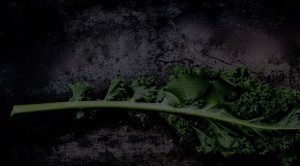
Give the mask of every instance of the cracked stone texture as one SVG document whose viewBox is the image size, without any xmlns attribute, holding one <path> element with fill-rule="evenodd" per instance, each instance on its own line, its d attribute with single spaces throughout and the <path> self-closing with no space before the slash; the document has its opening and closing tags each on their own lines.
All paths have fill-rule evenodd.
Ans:
<svg viewBox="0 0 300 166">
<path fill-rule="evenodd" d="M 0 28 L 0 40 L 14 38 L 2 47 L 9 47 L 1 56 L 0 69 L 0 80 L 1 100 L 5 108 L 0 108 L 9 113 L 12 104 L 57 101 L 66 101 L 70 95 L 68 86 L 69 82 L 77 82 L 86 81 L 95 86 L 101 97 L 105 91 L 111 79 L 119 75 L 125 77 L 129 81 L 143 75 L 149 75 L 157 77 L 160 82 L 164 82 L 172 67 L 176 65 L 198 67 L 206 66 L 227 69 L 238 67 L 247 67 L 254 75 L 265 80 L 273 86 L 290 86 L 300 89 L 300 60 L 299 56 L 300 30 L 299 22 L 285 22 L 285 15 L 279 12 L 279 16 L 270 14 L 264 11 L 266 4 L 259 0 L 249 3 L 228 1 L 224 3 L 219 1 L 209 2 L 204 1 L 202 7 L 195 10 L 192 3 L 175 1 L 154 5 L 147 1 L 142 8 L 136 7 L 134 2 L 129 2 L 111 7 L 99 4 L 84 6 L 80 10 L 67 8 L 69 1 L 46 1 L 34 0 L 32 16 L 26 16 L 22 11 L 30 13 L 31 9 L 27 9 L 25 5 L 20 2 L 13 2 L 9 4 L 8 11 L 17 21 L 11 21 L 5 29 Z M 13 165 L 24 163 L 31 165 L 90 165 L 107 164 L 122 165 L 126 164 L 147 165 L 200 165 L 195 158 L 178 158 L 181 154 L 170 134 L 157 130 L 126 129 L 124 125 L 113 127 L 100 127 L 89 132 L 69 132 L 50 137 L 44 141 L 32 142 L 27 140 L 16 142 L 11 141 L 7 155 Z M 51 11 L 52 6 L 57 15 L 46 14 Z M 36 15 L 35 10 L 42 15 L 40 20 Z M 23 14 L 26 20 L 22 24 Z M 47 22 L 40 26 L 38 22 Z M 21 135 L 21 139 L 26 136 Z M 37 22 L 38 26 L 33 25 Z"/>
<path fill-rule="evenodd" d="M 120 75 L 130 80 L 142 75 L 155 75 L 163 80 L 173 66 L 178 65 L 186 66 L 213 67 L 228 69 L 238 67 L 248 67 L 252 73 L 257 75 L 262 78 L 271 78 L 270 82 L 276 86 L 287 86 L 300 87 L 299 62 L 299 57 L 291 64 L 291 54 L 294 54 L 291 50 L 287 49 L 286 38 L 285 34 L 277 33 L 278 29 L 274 30 L 264 23 L 254 19 L 244 20 L 238 17 L 233 13 L 226 11 L 218 17 L 217 21 L 211 21 L 204 13 L 196 14 L 186 14 L 184 7 L 172 5 L 168 5 L 158 8 L 148 8 L 144 11 L 137 11 L 122 7 L 116 9 L 108 12 L 103 10 L 101 6 L 93 7 L 83 11 L 74 19 L 67 22 L 64 26 L 68 40 L 68 46 L 63 54 L 63 59 L 57 61 L 57 65 L 53 66 L 51 79 L 49 88 L 61 93 L 68 91 L 67 84 L 73 81 L 86 81 L 91 82 L 95 85 L 101 85 L 101 89 L 106 88 L 112 78 Z"/>
<path fill-rule="evenodd" d="M 90 132 L 73 132 L 50 138 L 52 142 L 50 146 L 43 146 L 43 144 L 35 143 L 29 147 L 25 145 L 13 147 L 10 152 L 11 162 L 12 165 L 28 164 L 29 165 L 98 165 L 100 164 L 121 165 L 133 163 L 140 165 L 157 165 L 176 164 L 176 162 L 183 164 L 195 164 L 195 160 L 178 159 L 178 157 L 169 157 L 172 155 L 175 148 L 172 139 L 168 135 L 157 130 L 151 130 L 145 131 L 137 129 L 131 129 L 127 126 L 123 126 L 121 127 L 116 127 L 110 128 L 106 127 L 102 127 Z"/>
</svg>

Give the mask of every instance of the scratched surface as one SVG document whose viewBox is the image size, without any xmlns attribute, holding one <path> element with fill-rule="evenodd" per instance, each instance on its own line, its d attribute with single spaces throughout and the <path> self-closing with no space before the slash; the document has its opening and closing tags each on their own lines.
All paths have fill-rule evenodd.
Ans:
<svg viewBox="0 0 300 166">
<path fill-rule="evenodd" d="M 99 88 L 107 87 L 110 80 L 119 74 L 130 80 L 142 75 L 154 75 L 163 80 L 172 67 L 176 65 L 198 67 L 206 66 L 227 69 L 239 67 L 246 67 L 255 75 L 261 78 L 267 78 L 269 82 L 275 86 L 291 86 L 299 88 L 300 84 L 299 66 L 299 58 L 293 58 L 295 52 L 289 48 L 288 41 L 289 35 L 284 32 L 284 27 L 276 27 L 255 19 L 244 20 L 231 11 L 224 11 L 214 22 L 204 13 L 189 13 L 184 7 L 171 4 L 157 8 L 150 7 L 145 11 L 137 11 L 122 7 L 109 12 L 105 11 L 99 6 L 82 11 L 76 19 L 68 21 L 64 26 L 68 36 L 69 44 L 63 56 L 63 60 L 58 61 L 58 65 L 53 66 L 53 77 L 49 88 L 66 91 L 68 82 L 77 80 L 81 80 L 103 85 Z"/>
<path fill-rule="evenodd" d="M 1 55 L 0 68 L 1 111 L 8 114 L 13 104 L 58 101 L 66 101 L 70 95 L 68 83 L 85 81 L 94 85 L 99 96 L 103 96 L 111 79 L 119 75 L 124 77 L 129 81 L 143 75 L 149 75 L 157 77 L 160 82 L 165 82 L 168 74 L 173 66 L 212 67 L 227 69 L 238 67 L 247 67 L 252 74 L 268 82 L 273 86 L 289 86 L 300 89 L 300 73 L 299 42 L 300 26 L 292 3 L 274 4 L 257 0 L 249 2 L 245 1 L 236 2 L 229 0 L 224 2 L 218 1 L 204 1 L 200 5 L 193 2 L 163 1 L 158 4 L 151 1 L 141 2 L 126 1 L 122 2 L 114 1 L 110 5 L 94 2 L 88 5 L 83 2 L 73 6 L 70 1 L 50 1 L 33 0 L 28 4 L 13 0 L 7 6 L 7 15 L 1 15 L 0 21 L 6 23 L 0 26 L 0 40 L 6 41 L 0 47 L 2 51 Z M 162 165 L 171 164 L 194 165 L 205 164 L 204 160 L 201 164 L 195 156 L 187 157 L 170 134 L 161 126 L 157 129 L 141 129 L 115 122 L 113 126 L 105 127 L 99 125 L 92 130 L 67 131 L 56 135 L 50 134 L 48 139 L 31 141 L 26 133 L 17 134 L 21 139 L 11 139 L 15 133 L 10 133 L 4 129 L 11 129 L 8 122 L 2 131 L 1 137 L 9 143 L 3 145 L 6 149 L 4 153 L 12 165 L 28 164 L 33 165 L 88 165 L 107 164 L 122 165 L 127 164 Z M 54 130 L 51 122 L 49 131 Z M 33 129 L 33 135 L 40 135 Z M 37 125 L 44 124 L 40 120 Z"/>
</svg>

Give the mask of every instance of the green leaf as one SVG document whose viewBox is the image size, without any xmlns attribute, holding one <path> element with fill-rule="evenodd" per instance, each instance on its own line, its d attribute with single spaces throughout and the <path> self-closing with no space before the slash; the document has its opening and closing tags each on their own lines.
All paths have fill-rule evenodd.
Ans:
<svg viewBox="0 0 300 166">
<path fill-rule="evenodd" d="M 163 113 L 159 114 L 164 118 L 166 122 L 176 130 L 176 134 L 178 135 L 180 139 L 179 141 L 182 142 L 187 142 L 191 141 L 191 137 L 193 133 L 193 128 L 191 128 L 193 121 L 190 121 L 178 116 L 170 114 Z"/>
<path fill-rule="evenodd" d="M 293 109 L 289 114 L 280 121 L 278 122 L 277 126 L 280 127 L 285 127 L 296 128 L 300 128 L 300 107 Z"/>
<path fill-rule="evenodd" d="M 105 97 L 104 100 L 123 100 L 126 93 L 126 91 L 124 87 L 125 86 L 124 84 L 124 80 L 121 78 L 116 78 L 111 81 L 111 84 Z"/>
<path fill-rule="evenodd" d="M 223 84 L 217 81 L 211 81 L 212 87 L 211 86 L 210 92 L 207 98 L 208 103 L 215 104 L 222 104 L 226 101 L 231 100 L 235 97 L 236 97 L 237 93 L 235 92 L 234 87 Z"/>
<path fill-rule="evenodd" d="M 218 148 L 220 152 L 223 156 L 228 157 L 234 155 L 241 155 L 239 154 L 246 155 L 250 154 L 255 151 L 254 150 L 253 146 L 251 146 L 251 143 L 244 137 L 239 136 L 237 133 L 235 133 L 228 128 L 227 128 L 223 125 L 221 125 L 217 122 L 210 121 L 210 125 L 211 123 L 209 130 L 211 130 L 215 135 L 219 148 Z"/>
<path fill-rule="evenodd" d="M 215 139 L 206 135 L 204 132 L 196 128 L 194 128 L 196 132 L 198 140 L 199 140 L 200 144 L 200 145 L 196 147 L 196 149 L 199 153 L 200 152 L 207 154 L 214 153 L 216 150 L 216 146 Z"/>
<path fill-rule="evenodd" d="M 130 86 L 131 87 L 133 91 L 133 95 L 131 99 L 131 101 L 136 101 L 151 102 L 155 101 L 157 97 L 157 89 L 154 78 L 150 77 L 141 77 L 140 79 L 134 80 Z"/>
<path fill-rule="evenodd" d="M 71 101 L 76 101 L 89 100 L 90 98 L 91 93 L 93 88 L 92 87 L 90 84 L 86 83 L 76 83 L 74 84 L 70 84 L 69 86 L 72 92 L 72 97 L 68 100 Z"/>
<path fill-rule="evenodd" d="M 195 147 L 196 150 L 203 153 L 216 154 L 220 154 L 226 157 L 245 155 L 265 155 L 274 156 L 275 159 L 282 159 L 282 164 L 288 164 L 298 158 L 297 147 L 299 146 L 300 130 L 300 110 L 299 106 L 300 100 L 300 91 L 284 88 L 275 89 L 254 79 L 246 69 L 237 69 L 228 72 L 206 68 L 181 68 L 179 67 L 174 69 L 173 74 L 165 87 L 161 88 L 156 83 L 153 78 L 141 78 L 133 81 L 129 88 L 125 87 L 123 80 L 119 78 L 112 81 L 105 99 L 101 101 L 79 101 L 89 99 L 88 90 L 89 86 L 78 84 L 70 86 L 73 92 L 72 102 L 49 103 L 28 105 L 16 105 L 12 111 L 11 116 L 27 113 L 36 112 L 66 110 L 78 110 L 84 114 L 77 114 L 79 118 L 90 117 L 86 112 L 92 109 L 97 110 L 109 108 L 109 111 L 119 110 L 123 111 L 127 110 L 132 111 L 134 117 L 141 120 L 142 123 L 150 121 L 146 113 L 149 112 L 158 112 L 168 125 L 173 128 L 182 144 L 187 144 Z"/>
<path fill-rule="evenodd" d="M 170 79 L 170 80 L 164 89 L 169 92 L 177 96 L 177 97 L 181 103 L 186 105 L 190 104 L 194 102 L 204 95 L 210 85 L 209 81 L 202 78 L 196 73 L 195 73 L 191 71 L 185 71 L 183 68 L 182 71 L 177 71 Z"/>
<path fill-rule="evenodd" d="M 179 99 L 176 97 L 178 96 L 176 96 L 170 92 L 162 90 L 160 90 L 158 94 L 157 101 L 157 102 L 168 105 L 176 107 L 180 107 L 181 104 L 180 103 Z"/>
<path fill-rule="evenodd" d="M 91 99 L 90 96 L 92 92 L 92 88 L 93 89 L 91 85 L 87 83 L 76 83 L 74 84 L 70 84 L 69 86 L 72 92 L 72 97 L 68 100 L 71 102 L 76 102 L 85 100 L 89 100 Z M 81 120 L 85 118 L 86 117 L 88 113 L 83 111 L 77 111 L 75 116 L 77 120 Z"/>
</svg>

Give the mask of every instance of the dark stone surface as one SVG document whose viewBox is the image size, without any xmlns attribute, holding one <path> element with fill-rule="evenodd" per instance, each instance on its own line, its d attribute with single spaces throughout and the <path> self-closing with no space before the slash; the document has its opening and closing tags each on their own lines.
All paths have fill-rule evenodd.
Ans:
<svg viewBox="0 0 300 166">
<path fill-rule="evenodd" d="M 189 1 L 170 0 L 126 1 L 68 0 L 31 0 L 27 1 L 15 0 L 1 2 L 0 19 L 0 111 L 2 145 L 9 149 L 3 153 L 16 164 L 24 163 L 42 165 L 53 165 L 62 164 L 79 165 L 86 164 L 95 165 L 102 163 L 128 164 L 136 161 L 135 164 L 156 165 L 174 164 L 191 165 L 195 164 L 196 159 L 178 159 L 180 151 L 169 134 L 156 130 L 140 131 L 143 129 L 125 129 L 117 123 L 107 128 L 98 128 L 88 132 L 76 131 L 83 134 L 78 137 L 74 136 L 74 132 L 64 132 L 41 143 L 33 143 L 30 139 L 10 141 L 9 133 L 14 137 L 13 127 L 7 126 L 11 123 L 8 116 L 13 104 L 59 101 L 66 101 L 70 94 L 68 88 L 70 82 L 87 81 L 95 86 L 100 98 L 107 88 L 110 80 L 118 75 L 123 76 L 129 81 L 142 75 L 154 75 L 162 82 L 166 81 L 166 77 L 169 73 L 172 66 L 207 66 L 228 69 L 240 66 L 249 68 L 253 74 L 265 80 L 274 86 L 291 86 L 300 89 L 300 63 L 299 52 L 300 38 L 299 9 L 295 1 L 273 1 L 269 0 L 239 1 L 229 0 L 225 1 L 213 0 Z M 109 137 L 111 142 L 101 139 L 96 137 Z M 141 141 L 132 141 L 133 137 Z M 58 143 L 52 144 L 55 139 Z M 12 142 L 6 145 L 5 141 Z M 44 124 L 40 122 L 35 125 Z"/>
</svg>

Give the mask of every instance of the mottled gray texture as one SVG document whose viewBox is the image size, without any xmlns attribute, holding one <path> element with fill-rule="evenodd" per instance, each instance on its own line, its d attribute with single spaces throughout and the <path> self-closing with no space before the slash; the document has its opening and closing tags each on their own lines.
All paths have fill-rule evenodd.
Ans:
<svg viewBox="0 0 300 166">
<path fill-rule="evenodd" d="M 98 88 L 102 89 L 106 89 L 110 80 L 118 75 L 120 75 L 130 80 L 142 75 L 155 75 L 164 80 L 171 67 L 177 65 L 205 67 L 205 66 L 228 69 L 238 67 L 247 67 L 252 72 L 262 77 L 271 77 L 274 79 L 282 79 L 273 81 L 274 85 L 299 87 L 300 83 L 298 70 L 299 66 L 299 61 L 292 67 L 289 62 L 289 55 L 294 54 L 287 46 L 287 36 L 278 32 L 280 29 L 273 30 L 271 26 L 254 19 L 244 20 L 235 15 L 229 11 L 219 16 L 217 20 L 211 21 L 204 13 L 192 14 L 188 14 L 182 13 L 182 8 L 173 5 L 157 8 L 149 8 L 145 11 L 136 11 L 121 7 L 113 11 L 106 12 L 99 6 L 82 11 L 76 18 L 67 22 L 64 26 L 68 36 L 69 42 L 62 59 L 57 61 L 57 65 L 53 66 L 52 72 L 53 76 L 49 88 L 55 90 L 58 94 L 68 91 L 67 84 L 73 81 L 86 81 L 90 82 Z M 163 18 L 163 23 L 158 21 Z"/>
<path fill-rule="evenodd" d="M 10 151 L 8 152 L 11 158 L 11 164 L 14 165 L 26 164 L 31 165 L 97 165 L 102 164 L 107 165 L 131 165 L 129 164 L 140 165 L 198 165 L 204 162 L 197 162 L 194 157 L 188 157 L 179 152 L 172 139 L 169 132 L 160 127 L 154 127 L 154 129 L 148 130 L 143 130 L 135 128 L 131 126 L 123 125 L 119 127 L 101 127 L 91 131 L 72 132 L 53 137 L 47 138 L 51 140 L 51 145 L 42 143 L 46 141 L 37 141 L 40 143 L 34 143 L 27 145 L 12 146 Z"/>
<path fill-rule="evenodd" d="M 67 135 L 59 139 L 67 139 L 64 137 L 69 137 L 67 142 L 59 146 L 53 148 L 51 155 L 45 161 L 51 164 L 54 161 L 58 161 L 62 163 L 67 163 L 74 162 L 74 159 L 79 160 L 76 162 L 84 164 L 88 160 L 106 163 L 114 163 L 119 164 L 133 162 L 146 161 L 150 163 L 152 162 L 161 163 L 159 162 L 165 163 L 168 161 L 159 161 L 167 159 L 163 157 L 169 154 L 174 147 L 173 143 L 171 138 L 162 133 L 155 131 L 147 131 L 129 130 L 125 128 L 109 129 L 103 129 L 101 128 L 82 137 L 78 139 L 70 139 L 71 135 Z"/>
</svg>

